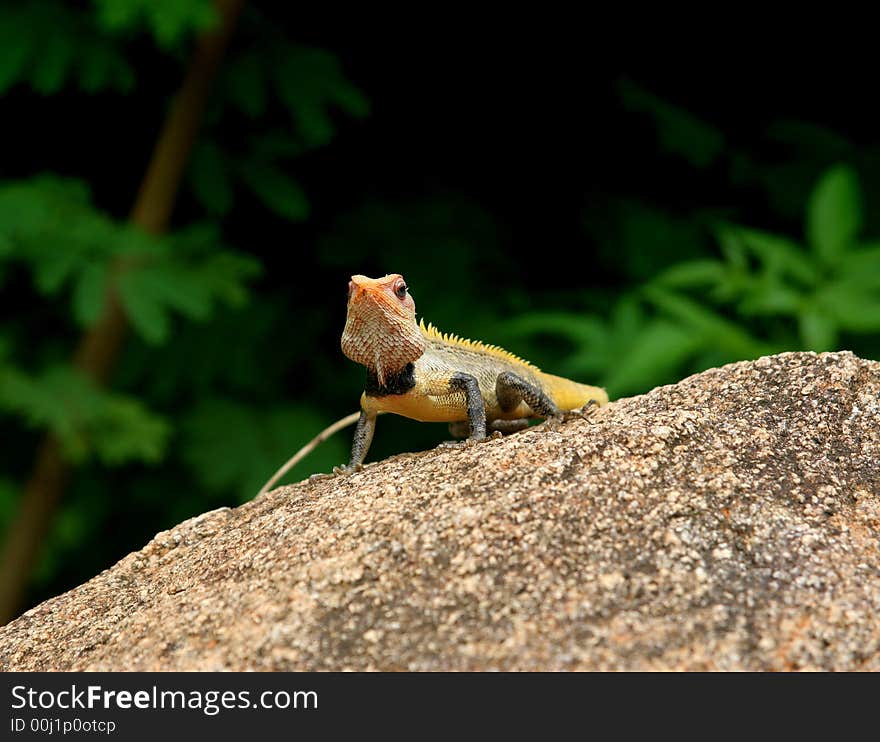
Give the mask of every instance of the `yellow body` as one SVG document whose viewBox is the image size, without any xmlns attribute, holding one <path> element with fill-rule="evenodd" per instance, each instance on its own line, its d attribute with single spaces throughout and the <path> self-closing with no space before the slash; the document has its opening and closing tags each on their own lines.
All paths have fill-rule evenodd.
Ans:
<svg viewBox="0 0 880 742">
<path fill-rule="evenodd" d="M 443 334 L 430 325 L 418 326 L 427 343 L 424 353 L 415 361 L 415 386 L 405 393 L 382 396 L 362 395 L 361 406 L 366 413 L 389 412 L 424 422 L 452 422 L 468 420 L 466 397 L 463 391 L 448 392 L 450 378 L 457 373 L 467 373 L 476 377 L 485 403 L 487 421 L 531 418 L 537 416 L 524 401 L 511 410 L 502 410 L 497 400 L 495 386 L 498 375 L 505 371 L 511 371 L 544 391 L 560 409 L 565 411 L 579 409 L 591 401 L 601 405 L 607 403 L 608 397 L 604 389 L 579 383 L 543 372 L 533 365 L 498 347 Z"/>
</svg>

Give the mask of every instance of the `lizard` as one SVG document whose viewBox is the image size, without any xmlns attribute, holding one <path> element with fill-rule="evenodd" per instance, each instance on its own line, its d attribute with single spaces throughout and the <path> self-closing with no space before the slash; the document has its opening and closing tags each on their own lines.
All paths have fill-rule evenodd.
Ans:
<svg viewBox="0 0 880 742">
<path fill-rule="evenodd" d="M 489 436 L 514 432 L 527 428 L 530 419 L 539 418 L 560 421 L 573 414 L 580 414 L 590 406 L 608 403 L 606 390 L 543 372 L 531 363 L 499 347 L 445 333 L 422 320 L 417 322 L 415 304 L 402 274 L 390 274 L 377 279 L 354 274 L 349 282 L 346 321 L 341 340 L 341 349 L 348 358 L 366 367 L 366 384 L 360 399 L 360 411 L 339 419 L 296 453 L 260 490 L 261 495 L 329 435 L 356 421 L 349 465 L 333 468 L 336 475 L 360 469 L 369 451 L 379 414 L 393 413 L 423 422 L 448 422 L 453 436 L 467 438 L 464 445 L 471 445 Z"/>
<path fill-rule="evenodd" d="M 359 411 L 335 421 L 287 460 L 257 493 L 261 496 L 329 436 L 357 422 L 348 465 L 333 468 L 336 475 L 361 468 L 370 448 L 378 415 L 388 412 L 428 422 L 448 422 L 452 433 L 472 444 L 492 435 L 516 432 L 525 428 L 532 417 L 560 420 L 593 404 L 602 405 L 608 402 L 606 390 L 549 374 L 503 348 L 449 334 L 416 319 L 416 306 L 402 275 L 395 273 L 377 279 L 355 274 L 348 285 L 348 304 L 341 344 L 343 354 L 368 369 Z M 329 475 L 313 474 L 313 478 Z"/>
<path fill-rule="evenodd" d="M 453 435 L 467 434 L 469 444 L 486 438 L 489 432 L 506 433 L 524 429 L 532 417 L 559 420 L 592 404 L 602 405 L 608 402 L 606 390 L 543 372 L 531 363 L 499 347 L 442 332 L 423 320 L 416 322 L 415 303 L 401 274 L 390 274 L 377 279 L 355 274 L 349 283 L 346 321 L 340 344 L 346 357 L 367 367 L 367 376 L 348 465 L 342 471 L 360 468 L 367 454 L 374 434 L 377 414 L 385 411 L 424 422 L 448 422 Z"/>
</svg>

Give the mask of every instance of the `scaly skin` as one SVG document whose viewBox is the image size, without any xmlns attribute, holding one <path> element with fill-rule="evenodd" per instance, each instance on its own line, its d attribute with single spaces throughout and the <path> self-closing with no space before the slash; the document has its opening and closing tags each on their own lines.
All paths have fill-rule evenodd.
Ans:
<svg viewBox="0 0 880 742">
<path fill-rule="evenodd" d="M 358 467 L 367 455 L 378 412 L 389 412 L 425 422 L 446 422 L 457 428 L 466 421 L 472 441 L 485 438 L 488 430 L 508 430 L 522 428 L 528 418 L 561 418 L 568 412 L 593 404 L 606 404 L 609 398 L 604 390 L 545 373 L 529 363 L 500 348 L 442 333 L 430 325 L 415 322 L 415 306 L 401 275 L 391 274 L 377 280 L 356 274 L 350 281 L 346 326 L 342 338 L 342 350 L 349 358 L 367 366 L 367 384 L 361 399 L 361 414 L 355 434 L 349 468 Z"/>
</svg>

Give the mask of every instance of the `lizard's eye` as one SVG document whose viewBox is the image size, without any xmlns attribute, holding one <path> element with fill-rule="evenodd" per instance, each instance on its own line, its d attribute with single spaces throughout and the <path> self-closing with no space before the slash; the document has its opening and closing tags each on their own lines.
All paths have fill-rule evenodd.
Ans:
<svg viewBox="0 0 880 742">
<path fill-rule="evenodd" d="M 398 298 L 402 300 L 406 297 L 407 291 L 407 287 L 404 282 L 400 282 L 394 287 L 394 292 Z"/>
</svg>

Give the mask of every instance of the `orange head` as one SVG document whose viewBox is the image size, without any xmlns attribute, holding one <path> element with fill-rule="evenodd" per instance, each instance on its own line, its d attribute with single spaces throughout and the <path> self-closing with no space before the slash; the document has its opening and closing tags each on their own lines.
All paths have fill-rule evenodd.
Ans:
<svg viewBox="0 0 880 742">
<path fill-rule="evenodd" d="M 359 363 L 376 372 L 380 386 L 385 384 L 386 379 L 420 357 L 426 348 L 427 343 L 416 322 L 414 302 L 401 275 L 391 274 L 379 279 L 372 279 L 362 275 L 353 275 L 349 284 L 346 324 L 341 341 L 343 353 L 352 360 Z"/>
</svg>

